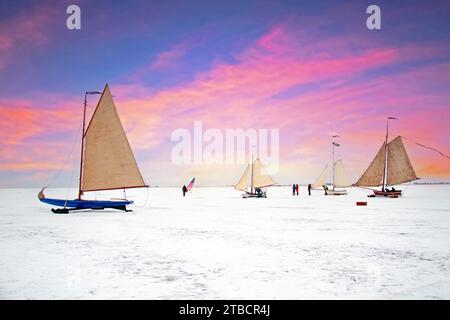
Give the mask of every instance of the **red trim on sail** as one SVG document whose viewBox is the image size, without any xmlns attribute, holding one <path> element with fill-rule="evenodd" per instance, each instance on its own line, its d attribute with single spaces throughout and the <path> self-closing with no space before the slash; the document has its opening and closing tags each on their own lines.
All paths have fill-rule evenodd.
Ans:
<svg viewBox="0 0 450 320">
<path fill-rule="evenodd" d="M 134 188 L 146 188 L 150 187 L 147 185 L 143 185 L 145 186 L 131 186 L 127 187 L 111 188 L 98 189 L 82 190 L 84 192 L 98 191 L 113 190 L 129 189 Z"/>
</svg>

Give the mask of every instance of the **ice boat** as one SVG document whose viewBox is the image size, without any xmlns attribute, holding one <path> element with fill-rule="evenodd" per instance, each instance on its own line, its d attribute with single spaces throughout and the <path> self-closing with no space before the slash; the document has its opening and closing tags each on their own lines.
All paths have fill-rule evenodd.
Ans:
<svg viewBox="0 0 450 320">
<path fill-rule="evenodd" d="M 195 179 L 195 177 L 193 177 L 193 178 L 188 185 L 187 188 L 188 191 L 191 191 L 194 185 Z"/>
<path fill-rule="evenodd" d="M 267 192 L 261 189 L 275 184 L 271 177 L 267 175 L 262 174 L 263 166 L 261 162 L 258 157 L 254 162 L 252 157 L 252 164 L 248 164 L 243 174 L 234 188 L 246 192 L 241 196 L 244 198 L 267 198 Z"/>
<path fill-rule="evenodd" d="M 43 192 L 44 190 L 43 188 L 38 196 L 40 201 L 44 203 L 63 208 L 53 208 L 51 212 L 58 213 L 69 213 L 69 211 L 78 210 L 88 209 L 97 210 L 102 210 L 108 208 L 120 210 L 129 211 L 125 206 L 132 204 L 134 201 L 124 200 L 120 201 L 100 200 L 85 200 L 81 199 L 67 200 L 60 199 L 46 198 Z"/>
<path fill-rule="evenodd" d="M 324 169 L 315 182 L 312 186 L 313 189 L 324 188 L 325 195 L 347 195 L 347 189 L 344 188 L 351 186 L 350 181 L 344 168 L 342 160 L 335 160 L 335 147 L 340 147 L 340 144 L 333 141 L 332 144 L 332 161 L 333 165 L 332 174 L 332 189 L 329 189 L 326 184 L 326 180 L 328 175 L 328 163 Z"/>
<path fill-rule="evenodd" d="M 126 207 L 134 202 L 125 198 L 118 200 L 85 200 L 82 195 L 86 192 L 105 190 L 123 189 L 125 195 L 125 189 L 147 187 L 143 179 L 122 125 L 108 85 L 106 85 L 103 92 L 91 91 L 85 93 L 82 130 L 81 145 L 81 153 L 78 198 L 73 200 L 65 199 L 56 199 L 44 197 L 44 187 L 38 195 L 39 200 L 44 203 L 59 207 L 51 210 L 55 213 L 68 213 L 69 211 L 87 209 L 99 210 L 108 208 L 129 211 Z M 101 94 L 100 99 L 86 129 L 85 130 L 86 119 L 87 97 L 91 94 Z"/>
<path fill-rule="evenodd" d="M 398 136 L 390 142 L 388 144 L 389 126 L 389 120 L 397 120 L 397 118 L 387 117 L 386 136 L 385 141 L 370 165 L 356 183 L 355 185 L 361 187 L 377 187 L 381 186 L 381 190 L 371 190 L 374 192 L 368 197 L 383 197 L 396 198 L 402 195 L 402 190 L 397 190 L 392 187 L 389 191 L 388 186 L 394 186 L 419 179 L 416 175 L 404 146 L 401 136 Z"/>
</svg>

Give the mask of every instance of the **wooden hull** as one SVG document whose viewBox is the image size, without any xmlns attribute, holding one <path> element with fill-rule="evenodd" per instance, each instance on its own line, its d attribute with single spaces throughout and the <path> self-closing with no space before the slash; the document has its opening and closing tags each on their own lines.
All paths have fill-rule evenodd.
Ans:
<svg viewBox="0 0 450 320">
<path fill-rule="evenodd" d="M 325 195 L 347 195 L 347 190 L 345 189 L 341 190 L 327 190 L 325 191 Z"/>
<path fill-rule="evenodd" d="M 374 190 L 372 195 L 369 195 L 369 197 L 383 197 L 396 198 L 401 196 L 402 194 L 402 190 L 390 191 L 380 191 Z"/>
<path fill-rule="evenodd" d="M 245 192 L 247 193 L 242 194 L 242 198 L 267 198 L 266 192 L 262 192 L 261 194 L 253 193 Z"/>
<path fill-rule="evenodd" d="M 40 198 L 39 200 L 44 203 L 60 207 L 68 208 L 68 210 L 79 210 L 88 209 L 99 210 L 108 208 L 111 209 L 126 210 L 126 206 L 131 204 L 134 202 L 125 200 L 121 201 L 116 201 L 80 200 L 77 199 L 73 200 L 56 199 L 48 198 Z"/>
<path fill-rule="evenodd" d="M 128 211 L 126 208 L 127 205 L 133 204 L 133 202 L 125 199 L 116 201 L 106 200 L 90 200 L 76 199 L 72 200 L 64 199 L 60 199 L 46 198 L 44 194 L 45 187 L 38 194 L 38 198 L 41 202 L 63 208 L 59 209 L 51 209 L 55 213 L 68 213 L 69 211 L 86 209 L 101 210 L 108 208 L 113 209 Z"/>
</svg>

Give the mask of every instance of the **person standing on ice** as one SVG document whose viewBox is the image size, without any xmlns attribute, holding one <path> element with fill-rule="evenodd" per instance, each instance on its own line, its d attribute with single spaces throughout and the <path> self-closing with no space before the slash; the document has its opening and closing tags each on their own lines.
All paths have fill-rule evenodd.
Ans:
<svg viewBox="0 0 450 320">
<path fill-rule="evenodd" d="M 296 195 L 298 196 L 299 194 L 299 186 L 297 183 L 295 186 Z"/>
<path fill-rule="evenodd" d="M 262 195 L 262 190 L 259 188 L 255 188 L 255 192 L 257 193 L 258 197 L 261 197 Z"/>
<path fill-rule="evenodd" d="M 296 186 L 294 183 L 292 186 L 292 195 L 295 196 Z"/>
<path fill-rule="evenodd" d="M 186 186 L 184 184 L 182 188 L 183 196 L 184 198 L 185 196 L 185 195 L 188 191 Z"/>
<path fill-rule="evenodd" d="M 312 185 L 310 184 L 308 184 L 308 194 L 310 197 L 311 193 Z"/>
</svg>

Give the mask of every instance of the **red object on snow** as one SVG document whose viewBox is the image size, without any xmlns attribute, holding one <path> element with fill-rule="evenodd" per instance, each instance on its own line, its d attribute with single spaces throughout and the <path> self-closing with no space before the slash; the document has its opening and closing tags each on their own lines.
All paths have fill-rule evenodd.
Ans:
<svg viewBox="0 0 450 320">
<path fill-rule="evenodd" d="M 361 202 L 356 202 L 356 205 L 359 206 L 367 206 L 367 202 L 359 201 Z"/>
</svg>

